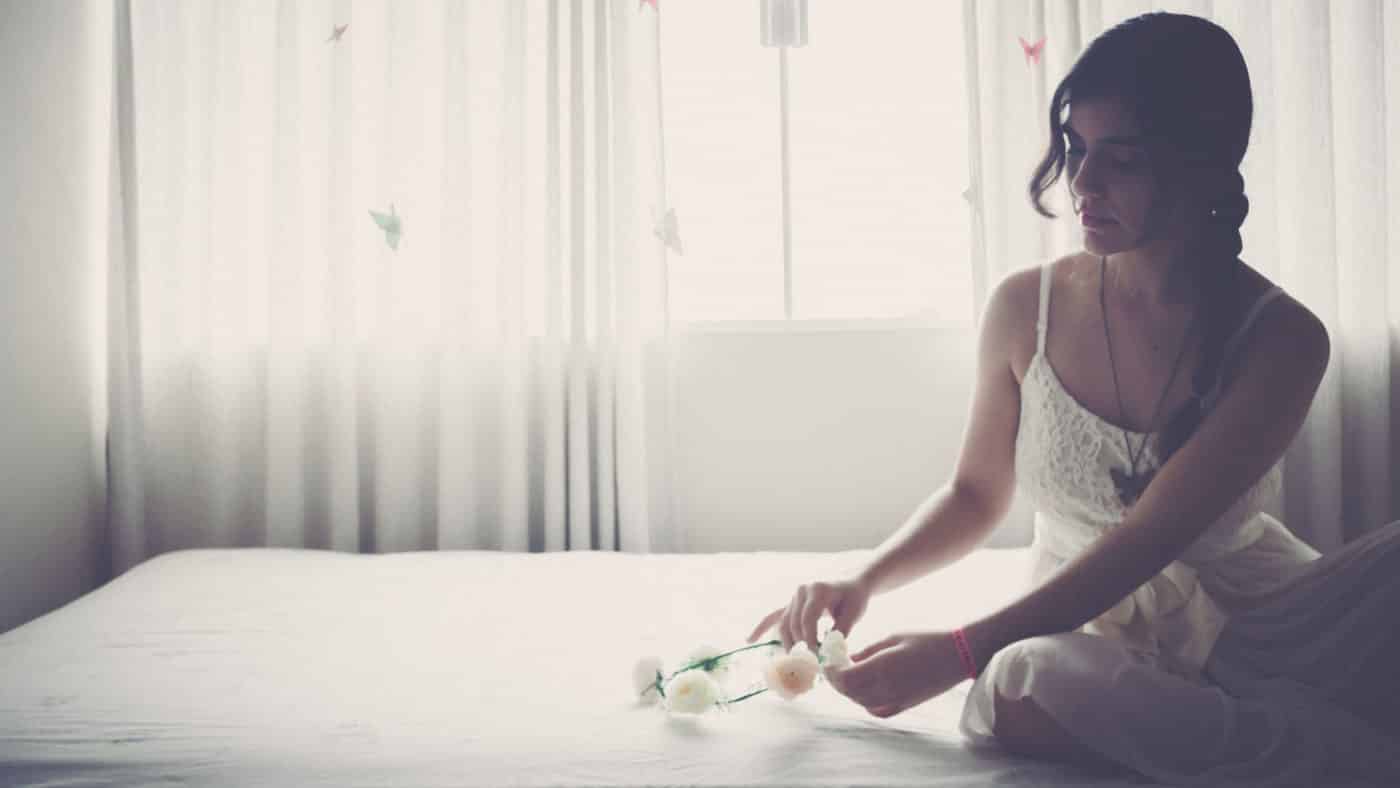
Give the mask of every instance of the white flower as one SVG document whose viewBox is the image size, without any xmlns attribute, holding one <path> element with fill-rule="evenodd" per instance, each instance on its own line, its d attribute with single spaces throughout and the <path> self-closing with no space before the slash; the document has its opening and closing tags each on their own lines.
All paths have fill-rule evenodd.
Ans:
<svg viewBox="0 0 1400 788">
<path fill-rule="evenodd" d="M 820 645 L 820 660 L 824 666 L 835 668 L 846 668 L 852 665 L 849 655 L 846 641 L 842 632 L 834 629 L 827 633 Z"/>
<path fill-rule="evenodd" d="M 708 672 L 698 669 L 682 671 L 670 680 L 665 686 L 666 702 L 668 710 L 681 713 L 702 714 L 714 706 L 721 698 L 721 688 Z"/>
<path fill-rule="evenodd" d="M 714 657 L 726 652 L 709 645 L 701 645 L 694 649 L 682 664 L 687 665 Z M 732 672 L 729 658 L 721 660 L 713 669 L 707 671 L 721 684 L 725 683 L 731 676 Z"/>
<path fill-rule="evenodd" d="M 639 660 L 634 666 L 632 673 L 632 684 L 635 696 L 636 696 L 648 703 L 656 703 L 659 699 L 656 685 L 663 672 L 663 663 L 659 657 L 647 656 Z"/>
<path fill-rule="evenodd" d="M 795 643 L 788 654 L 778 656 L 768 662 L 763 671 L 765 682 L 769 689 L 787 700 L 791 700 L 811 689 L 820 670 L 818 659 L 804 642 Z"/>
</svg>

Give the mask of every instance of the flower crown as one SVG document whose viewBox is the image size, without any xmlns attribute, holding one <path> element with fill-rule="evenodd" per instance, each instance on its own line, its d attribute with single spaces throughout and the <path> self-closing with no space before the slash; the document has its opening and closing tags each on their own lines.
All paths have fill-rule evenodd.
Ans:
<svg viewBox="0 0 1400 788">
<path fill-rule="evenodd" d="M 832 629 L 820 638 L 818 654 L 813 654 L 806 642 L 798 641 L 785 653 L 780 640 L 771 640 L 721 653 L 709 646 L 701 646 L 693 650 L 682 667 L 667 676 L 660 657 L 648 656 L 637 661 L 632 671 L 632 687 L 637 698 L 643 705 L 657 705 L 669 712 L 700 715 L 713 709 L 729 710 L 732 705 L 769 690 L 786 700 L 792 700 L 811 690 L 824 667 L 845 668 L 852 665 L 843 632 Z M 724 697 L 734 682 L 733 656 L 755 649 L 768 649 L 769 658 L 762 667 L 762 679 L 743 688 L 743 694 L 736 697 Z"/>
</svg>

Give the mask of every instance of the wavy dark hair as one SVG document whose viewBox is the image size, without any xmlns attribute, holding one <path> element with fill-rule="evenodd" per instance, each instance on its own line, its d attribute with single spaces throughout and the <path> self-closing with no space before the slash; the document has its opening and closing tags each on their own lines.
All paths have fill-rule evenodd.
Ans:
<svg viewBox="0 0 1400 788">
<path fill-rule="evenodd" d="M 1109 29 L 1092 41 L 1054 91 L 1049 108 L 1050 145 L 1031 178 L 1029 193 L 1033 208 L 1047 218 L 1057 218 L 1042 205 L 1042 197 L 1068 168 L 1062 118 L 1072 100 L 1112 100 L 1121 103 L 1132 115 L 1147 138 L 1149 166 L 1160 188 L 1201 208 L 1204 229 L 1187 241 L 1186 265 L 1200 297 L 1200 320 L 1204 327 L 1203 354 L 1193 376 L 1193 397 L 1163 427 L 1156 446 L 1162 463 L 1189 438 L 1213 403 L 1210 395 L 1222 371 L 1222 354 L 1237 306 L 1242 242 L 1239 229 L 1250 209 L 1239 168 L 1249 141 L 1253 107 L 1249 75 L 1242 53 L 1229 33 L 1207 19 L 1162 11 L 1132 17 Z"/>
</svg>

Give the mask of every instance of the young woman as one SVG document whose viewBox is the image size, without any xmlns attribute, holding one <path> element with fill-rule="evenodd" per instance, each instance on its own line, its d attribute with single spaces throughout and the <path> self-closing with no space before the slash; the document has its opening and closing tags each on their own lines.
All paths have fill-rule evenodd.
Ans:
<svg viewBox="0 0 1400 788">
<path fill-rule="evenodd" d="M 763 618 L 749 640 L 776 626 L 785 647 L 801 639 L 817 648 L 817 620 L 827 610 L 847 635 L 874 595 L 906 584 L 974 550 L 1007 512 L 1015 484 L 1036 504 L 1032 590 L 1001 610 L 952 632 L 897 633 L 854 654 L 852 668 L 828 672 L 832 685 L 879 717 L 897 714 L 974 677 L 959 726 L 968 740 L 1038 757 L 1126 769 L 1176 785 L 1318 785 L 1330 774 L 1351 773 L 1400 783 L 1400 520 L 1323 557 L 1261 508 L 1279 488 L 1281 458 L 1303 422 L 1329 360 L 1329 337 L 1318 317 L 1241 260 L 1239 227 L 1249 210 L 1239 169 L 1251 132 L 1252 96 L 1244 58 L 1228 32 L 1201 18 L 1160 12 L 1129 19 L 1095 39 L 1056 89 L 1050 107 L 1051 144 L 1029 187 L 1035 209 L 1063 171 L 1084 230 L 1084 251 L 1010 274 L 991 293 L 980 330 L 979 373 L 964 443 L 954 476 L 856 577 L 801 585 L 788 604 Z"/>
</svg>

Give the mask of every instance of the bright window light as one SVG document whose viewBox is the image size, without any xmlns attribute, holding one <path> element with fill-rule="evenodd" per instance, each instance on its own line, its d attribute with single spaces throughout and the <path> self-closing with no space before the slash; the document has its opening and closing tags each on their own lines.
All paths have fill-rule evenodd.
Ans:
<svg viewBox="0 0 1400 788">
<path fill-rule="evenodd" d="M 969 208 L 962 196 L 969 179 L 961 3 L 884 0 L 878 4 L 846 3 L 810 4 L 808 46 L 788 50 L 790 159 L 794 319 L 803 320 L 928 318 L 936 322 L 972 322 Z M 760 47 L 758 2 L 670 3 L 661 16 L 668 192 L 679 219 L 685 255 L 670 255 L 671 315 L 678 321 L 780 320 L 783 316 L 780 117 L 778 50 Z"/>
</svg>

